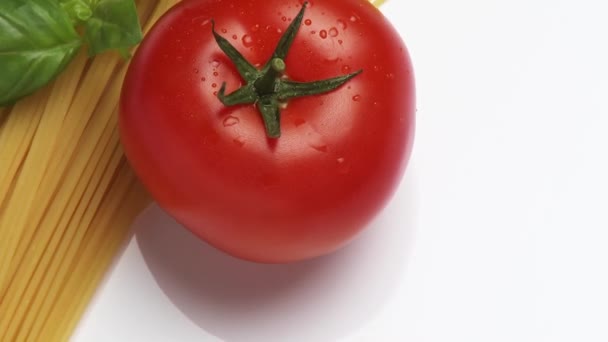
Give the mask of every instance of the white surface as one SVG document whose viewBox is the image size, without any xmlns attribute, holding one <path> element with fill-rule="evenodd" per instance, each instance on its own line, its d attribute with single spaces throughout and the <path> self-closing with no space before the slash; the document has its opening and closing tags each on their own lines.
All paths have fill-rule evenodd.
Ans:
<svg viewBox="0 0 608 342">
<path fill-rule="evenodd" d="M 404 35 L 415 64 L 418 89 L 418 125 L 415 151 L 408 174 L 394 201 L 372 228 L 348 248 L 328 258 L 291 266 L 261 266 L 231 259 L 193 239 L 156 208 L 149 209 L 136 224 L 136 234 L 72 339 L 78 342 L 113 341 L 407 341 L 586 341 L 608 341 L 608 19 L 608 2 L 597 0 L 484 0 L 389 0 L 382 9 Z"/>
</svg>

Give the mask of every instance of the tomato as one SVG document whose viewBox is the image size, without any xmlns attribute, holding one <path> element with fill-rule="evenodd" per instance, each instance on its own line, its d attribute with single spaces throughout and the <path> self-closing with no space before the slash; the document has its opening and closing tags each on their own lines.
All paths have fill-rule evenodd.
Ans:
<svg viewBox="0 0 608 342">
<path fill-rule="evenodd" d="M 120 106 L 120 133 L 126 154 L 136 173 L 158 203 L 179 222 L 208 243 L 236 257 L 258 262 L 285 263 L 324 255 L 344 246 L 378 214 L 391 198 L 403 175 L 413 143 L 415 104 L 413 70 L 407 50 L 398 33 L 376 8 L 365 0 L 313 1 L 305 5 L 301 0 L 187 0 L 178 4 L 163 16 L 148 34 L 133 57 L 124 82 Z M 274 97 L 272 91 L 283 86 L 346 77 L 331 89 L 294 98 Z M 257 74 L 248 79 L 218 38 L 230 44 L 255 71 L 263 70 L 271 82 L 262 87 L 250 87 Z M 279 41 L 293 25 L 295 34 L 287 52 L 280 59 L 285 69 L 277 68 L 270 77 L 267 71 Z M 245 88 L 258 98 L 224 104 L 232 92 Z M 262 115 L 263 103 L 271 103 L 272 98 L 277 111 Z M 298 26 L 294 26 L 299 13 L 304 14 Z"/>
</svg>

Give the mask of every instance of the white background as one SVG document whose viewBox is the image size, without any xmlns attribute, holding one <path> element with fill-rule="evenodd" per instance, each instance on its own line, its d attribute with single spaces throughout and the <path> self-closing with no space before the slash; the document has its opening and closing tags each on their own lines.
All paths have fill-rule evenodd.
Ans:
<svg viewBox="0 0 608 342">
<path fill-rule="evenodd" d="M 374 225 L 345 250 L 326 258 L 296 265 L 264 266 L 242 262 L 221 254 L 186 233 L 156 207 L 149 208 L 135 224 L 136 233 L 72 338 L 78 342 L 115 341 L 313 341 L 449 341 L 608 341 L 608 2 L 601 0 L 459 0 L 389 0 L 381 9 L 404 36 L 415 65 L 418 91 L 418 124 L 415 151 L 407 175 L 394 200 Z"/>
</svg>

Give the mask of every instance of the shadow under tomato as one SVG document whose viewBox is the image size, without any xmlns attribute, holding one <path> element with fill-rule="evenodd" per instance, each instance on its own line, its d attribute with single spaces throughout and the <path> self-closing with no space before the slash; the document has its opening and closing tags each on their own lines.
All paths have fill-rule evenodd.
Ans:
<svg viewBox="0 0 608 342">
<path fill-rule="evenodd" d="M 416 206 L 416 191 L 411 170 L 395 197 L 379 217 L 348 246 L 328 256 L 293 264 L 279 265 L 258 264 L 240 260 L 224 254 L 195 237 L 156 206 L 149 208 L 136 222 L 136 239 L 145 260 L 159 286 L 173 303 L 190 319 L 207 332 L 223 340 L 232 342 L 279 341 L 332 341 L 346 336 L 359 329 L 373 319 L 404 279 L 406 264 L 414 237 Z"/>
</svg>

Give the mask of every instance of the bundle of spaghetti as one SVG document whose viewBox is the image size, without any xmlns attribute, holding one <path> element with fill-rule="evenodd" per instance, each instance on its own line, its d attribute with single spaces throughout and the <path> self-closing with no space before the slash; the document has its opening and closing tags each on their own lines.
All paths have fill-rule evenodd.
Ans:
<svg viewBox="0 0 608 342">
<path fill-rule="evenodd" d="M 120 145 L 117 124 L 118 99 L 127 64 L 118 54 L 103 54 L 88 62 L 84 51 L 53 84 L 7 108 L 0 110 L 0 240 L 0 341 L 42 340 L 47 341 L 62 341 L 67 340 L 107 269 L 129 235 L 130 222 L 151 201 L 126 162 Z M 145 31 L 177 0 L 140 0 L 137 4 Z"/>
</svg>

